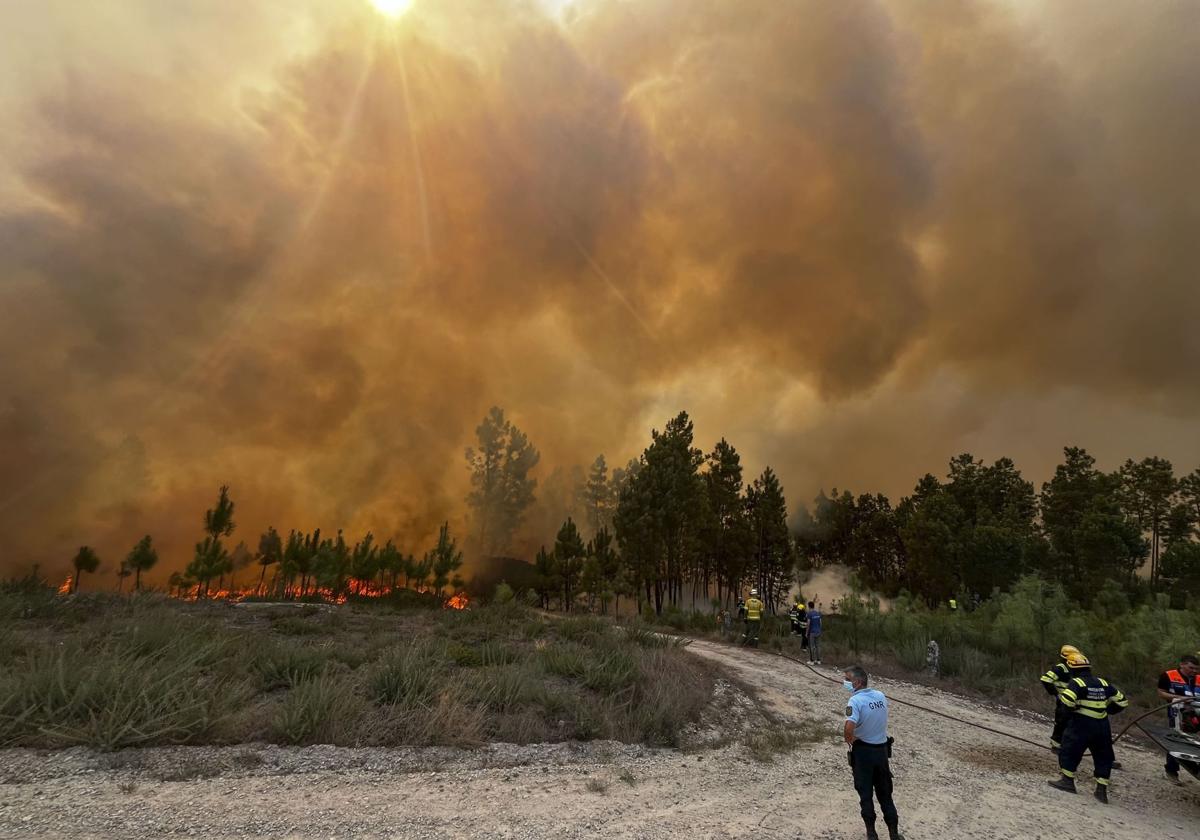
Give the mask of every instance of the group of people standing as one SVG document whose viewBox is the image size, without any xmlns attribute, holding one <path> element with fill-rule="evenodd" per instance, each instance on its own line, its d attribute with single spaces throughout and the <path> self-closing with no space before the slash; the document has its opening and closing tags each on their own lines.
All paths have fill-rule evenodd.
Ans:
<svg viewBox="0 0 1200 840">
<path fill-rule="evenodd" d="M 810 664 L 821 664 L 820 642 L 823 634 L 822 621 L 823 617 L 821 612 L 811 600 L 805 605 L 802 596 L 798 594 L 789 612 L 792 635 L 800 637 L 802 648 L 808 651 Z"/>
<path fill-rule="evenodd" d="M 790 632 L 801 639 L 802 649 L 807 650 L 810 664 L 821 664 L 822 613 L 811 599 L 806 606 L 801 594 L 797 594 L 789 611 Z M 766 607 L 761 599 L 757 588 L 752 588 L 748 598 L 739 600 L 737 606 L 737 618 L 743 623 L 742 644 L 751 647 L 758 647 L 761 625 Z M 721 610 L 717 618 L 727 633 L 731 630 L 731 622 L 727 613 Z"/>
<path fill-rule="evenodd" d="M 1107 680 L 1093 674 L 1089 658 L 1072 645 L 1063 645 L 1060 651 L 1060 661 L 1042 675 L 1041 680 L 1046 692 L 1056 697 L 1054 723 L 1051 738 L 1051 748 L 1059 757 L 1060 777 L 1048 783 L 1059 790 L 1075 794 L 1075 773 L 1085 752 L 1090 751 L 1093 757 L 1096 799 L 1107 804 L 1112 769 L 1122 766 L 1115 760 L 1109 716 L 1123 711 L 1130 704 L 1124 694 Z M 1194 702 L 1200 697 L 1197 681 L 1200 659 L 1186 654 L 1181 659 L 1179 667 L 1162 673 L 1158 682 L 1158 695 L 1170 704 L 1167 708 L 1169 729 L 1200 729 Z M 1166 777 L 1176 784 L 1181 784 L 1178 761 L 1168 753 L 1165 768 Z"/>
</svg>

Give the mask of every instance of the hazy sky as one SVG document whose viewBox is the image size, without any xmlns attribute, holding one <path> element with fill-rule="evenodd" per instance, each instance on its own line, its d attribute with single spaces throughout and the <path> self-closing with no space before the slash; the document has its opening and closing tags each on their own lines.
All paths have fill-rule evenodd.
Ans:
<svg viewBox="0 0 1200 840">
<path fill-rule="evenodd" d="M 1193 3 L 805 2 L 782 0 L 418 0 L 403 18 L 385 19 L 364 0 L 0 0 L 0 563 L 63 568 L 79 543 L 97 545 L 110 570 L 142 532 L 158 536 L 167 569 L 183 566 L 219 483 L 232 484 L 241 538 L 253 543 L 264 526 L 367 530 L 422 551 L 444 517 L 461 526 L 466 478 L 462 451 L 489 405 L 501 404 L 543 451 L 542 476 L 604 454 L 622 464 L 677 410 L 689 410 L 704 448 L 727 436 L 752 472 L 774 465 L 794 504 L 831 485 L 900 495 L 963 449 L 990 460 L 1006 454 L 1040 484 L 1068 444 L 1088 446 L 1107 468 L 1128 456 L 1165 455 L 1183 472 L 1200 465 L 1200 284 L 1200 18 Z"/>
</svg>

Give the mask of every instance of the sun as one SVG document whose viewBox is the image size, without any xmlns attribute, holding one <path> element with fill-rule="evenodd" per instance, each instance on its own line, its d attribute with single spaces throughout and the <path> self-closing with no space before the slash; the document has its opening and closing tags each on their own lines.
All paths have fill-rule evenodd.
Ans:
<svg viewBox="0 0 1200 840">
<path fill-rule="evenodd" d="M 371 5 L 379 12 L 387 17 L 397 18 L 402 15 L 410 9 L 414 0 L 370 0 Z"/>
</svg>

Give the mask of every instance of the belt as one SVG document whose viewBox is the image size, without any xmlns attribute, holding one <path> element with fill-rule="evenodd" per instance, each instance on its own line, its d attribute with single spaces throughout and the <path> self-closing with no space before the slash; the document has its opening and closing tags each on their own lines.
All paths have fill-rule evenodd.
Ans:
<svg viewBox="0 0 1200 840">
<path fill-rule="evenodd" d="M 867 742 L 860 740 L 854 740 L 854 748 L 862 747 L 863 748 L 886 749 L 888 745 L 887 742 L 873 743 Z"/>
</svg>

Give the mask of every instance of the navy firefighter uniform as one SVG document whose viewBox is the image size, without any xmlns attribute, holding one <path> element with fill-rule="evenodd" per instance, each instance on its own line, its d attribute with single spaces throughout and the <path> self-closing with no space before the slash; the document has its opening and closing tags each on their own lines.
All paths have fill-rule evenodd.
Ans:
<svg viewBox="0 0 1200 840">
<path fill-rule="evenodd" d="M 1053 666 L 1040 677 L 1040 682 L 1047 693 L 1055 698 L 1054 724 L 1051 736 L 1051 742 L 1052 750 L 1057 753 L 1061 747 L 1063 735 L 1071 712 L 1070 708 L 1062 702 L 1061 694 L 1071 677 L 1069 669 L 1066 665 L 1068 656 L 1073 653 L 1080 654 L 1079 650 L 1071 645 L 1063 645 L 1060 649 L 1060 661 Z"/>
<path fill-rule="evenodd" d="M 1094 796 L 1101 802 L 1108 803 L 1107 792 L 1114 761 L 1109 715 L 1118 713 L 1128 707 L 1128 701 L 1120 690 L 1105 680 L 1092 674 L 1089 660 L 1081 654 L 1069 654 L 1067 664 L 1072 676 L 1060 696 L 1061 701 L 1071 710 L 1059 753 L 1060 777 L 1049 784 L 1060 790 L 1075 793 L 1075 773 L 1085 752 L 1091 750 L 1094 766 L 1094 777 L 1097 783 Z"/>
<path fill-rule="evenodd" d="M 891 838 L 903 839 L 898 830 L 898 814 L 893 799 L 893 778 L 889 762 L 892 740 L 888 735 L 888 701 L 883 693 L 866 685 L 866 673 L 857 667 L 846 672 L 845 686 L 852 690 L 846 709 L 846 738 L 850 749 L 849 758 L 853 773 L 854 787 L 860 798 L 861 816 L 866 826 L 868 838 L 878 838 L 875 828 L 876 816 L 873 800 L 877 798 Z"/>
</svg>

